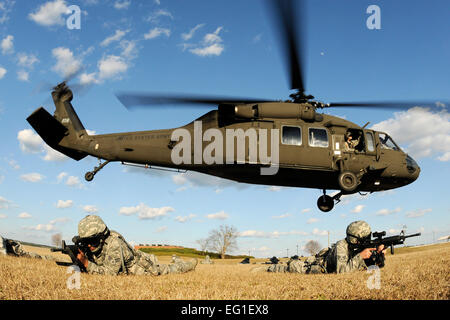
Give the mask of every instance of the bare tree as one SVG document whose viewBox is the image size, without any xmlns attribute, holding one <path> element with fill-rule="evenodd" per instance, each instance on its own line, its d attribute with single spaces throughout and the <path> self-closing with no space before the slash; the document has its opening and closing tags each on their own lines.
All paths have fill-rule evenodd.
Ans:
<svg viewBox="0 0 450 320">
<path fill-rule="evenodd" d="M 212 230 L 208 238 L 208 246 L 211 250 L 215 251 L 221 255 L 221 259 L 224 259 L 226 253 L 237 249 L 237 242 L 238 232 L 236 228 L 232 226 L 222 225 L 218 229 Z"/>
<path fill-rule="evenodd" d="M 314 240 L 311 240 L 307 242 L 305 246 L 305 250 L 311 255 L 315 255 L 316 254 L 320 251 L 321 247 L 320 243 L 319 242 Z"/>
<path fill-rule="evenodd" d="M 208 249 L 209 243 L 209 238 L 204 238 L 196 240 L 196 242 L 200 247 L 200 251 L 202 251 L 204 255 L 205 254 L 207 247 Z"/>
<path fill-rule="evenodd" d="M 56 233 L 58 234 L 53 234 L 51 238 L 52 244 L 56 246 L 57 247 L 61 246 L 62 238 L 62 237 L 61 233 Z"/>
</svg>

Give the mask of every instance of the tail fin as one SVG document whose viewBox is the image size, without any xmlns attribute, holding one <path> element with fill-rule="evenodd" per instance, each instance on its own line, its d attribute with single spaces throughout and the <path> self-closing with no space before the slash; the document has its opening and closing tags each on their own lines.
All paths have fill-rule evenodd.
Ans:
<svg viewBox="0 0 450 320">
<path fill-rule="evenodd" d="M 83 137 L 88 135 L 84 127 L 79 119 L 70 102 L 73 96 L 71 91 L 64 82 L 56 87 L 52 94 L 56 109 L 54 116 L 47 112 L 44 108 L 40 107 L 29 116 L 27 120 L 34 129 L 49 146 L 58 151 L 75 160 L 80 160 L 88 155 L 76 147 L 81 146 Z"/>
</svg>

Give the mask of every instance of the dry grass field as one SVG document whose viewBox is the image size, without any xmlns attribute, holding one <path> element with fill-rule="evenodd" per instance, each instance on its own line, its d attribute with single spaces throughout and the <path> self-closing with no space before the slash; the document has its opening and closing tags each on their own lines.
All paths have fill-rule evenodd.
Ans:
<svg viewBox="0 0 450 320">
<path fill-rule="evenodd" d="M 199 264 L 194 272 L 156 277 L 150 276 L 106 276 L 81 274 L 80 281 L 81 285 L 80 289 L 68 289 L 66 282 L 70 275 L 65 267 L 58 266 L 52 261 L 6 256 L 0 256 L 0 300 L 78 299 L 89 300 L 121 299 L 144 300 L 200 300 L 315 300 L 332 299 L 347 300 L 351 299 L 428 300 L 450 300 L 450 244 L 444 244 L 406 250 L 387 257 L 386 266 L 380 273 L 380 289 L 369 289 L 367 283 L 372 274 L 363 271 L 349 274 L 304 275 L 294 274 L 276 274 L 264 272 L 250 272 L 253 268 L 262 266 L 258 264 L 240 265 L 238 260 L 215 261 L 214 265 Z M 49 249 L 27 247 L 28 250 L 43 254 L 50 254 Z M 161 263 L 167 263 L 171 257 L 160 257 Z M 60 254 L 54 253 L 54 256 L 62 260 Z"/>
</svg>

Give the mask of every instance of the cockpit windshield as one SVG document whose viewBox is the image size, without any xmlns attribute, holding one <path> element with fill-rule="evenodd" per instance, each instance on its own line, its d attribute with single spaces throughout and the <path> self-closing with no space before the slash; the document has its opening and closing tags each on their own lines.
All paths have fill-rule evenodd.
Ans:
<svg viewBox="0 0 450 320">
<path fill-rule="evenodd" d="M 389 149 L 397 151 L 400 151 L 400 149 L 397 145 L 392 139 L 391 137 L 384 133 L 379 133 L 379 138 L 381 143 L 381 147 L 385 149 Z"/>
</svg>

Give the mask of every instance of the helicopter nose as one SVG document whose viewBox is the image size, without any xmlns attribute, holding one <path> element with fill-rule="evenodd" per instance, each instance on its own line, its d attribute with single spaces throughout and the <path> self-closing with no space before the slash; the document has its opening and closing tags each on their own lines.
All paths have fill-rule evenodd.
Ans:
<svg viewBox="0 0 450 320">
<path fill-rule="evenodd" d="M 407 154 L 406 161 L 406 167 L 409 174 L 410 183 L 416 180 L 419 176 L 421 170 L 417 163 L 413 158 L 408 155 Z"/>
</svg>

